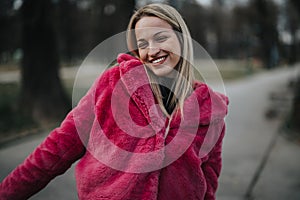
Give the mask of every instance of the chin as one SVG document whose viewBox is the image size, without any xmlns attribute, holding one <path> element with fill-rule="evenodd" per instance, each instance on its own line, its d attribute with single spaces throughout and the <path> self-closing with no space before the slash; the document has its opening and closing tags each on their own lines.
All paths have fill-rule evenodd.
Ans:
<svg viewBox="0 0 300 200">
<path fill-rule="evenodd" d="M 167 72 L 158 70 L 152 70 L 153 73 L 157 76 L 162 77 L 167 76 L 171 73 L 169 72 Z"/>
<path fill-rule="evenodd" d="M 168 76 L 170 76 L 172 73 L 173 69 L 168 68 L 170 67 L 164 68 L 165 67 L 160 68 L 156 68 L 152 67 L 154 68 L 151 67 L 150 69 L 153 73 L 154 74 L 159 77 Z"/>
</svg>

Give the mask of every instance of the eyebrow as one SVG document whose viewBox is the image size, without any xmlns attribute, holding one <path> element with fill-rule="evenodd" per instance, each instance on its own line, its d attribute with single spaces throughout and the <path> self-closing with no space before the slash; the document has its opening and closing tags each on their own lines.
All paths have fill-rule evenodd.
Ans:
<svg viewBox="0 0 300 200">
<path fill-rule="evenodd" d="M 167 32 L 169 31 L 163 30 L 161 31 L 160 31 L 154 34 L 153 37 L 154 37 L 162 33 Z M 138 39 L 137 42 L 140 42 L 146 39 L 140 38 L 142 39 Z"/>
</svg>

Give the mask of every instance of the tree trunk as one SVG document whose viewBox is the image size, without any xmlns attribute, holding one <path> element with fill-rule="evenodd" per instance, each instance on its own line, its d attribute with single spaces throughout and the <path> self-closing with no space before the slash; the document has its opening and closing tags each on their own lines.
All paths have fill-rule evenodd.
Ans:
<svg viewBox="0 0 300 200">
<path fill-rule="evenodd" d="M 292 107 L 291 120 L 291 128 L 297 132 L 300 133 L 300 73 L 299 73 L 297 78 L 294 93 L 294 98 Z M 292 64 L 293 64 L 298 61 L 298 56 L 297 51 L 299 51 L 299 49 L 297 49 L 298 44 L 296 38 L 295 33 L 298 26 L 292 22 L 291 23 L 291 32 L 293 36 L 293 42 L 291 46 L 292 50 L 291 52 L 292 56 Z M 297 0 L 290 0 L 289 2 L 293 8 L 294 6 L 298 14 L 299 17 L 300 15 L 300 2 Z"/>
<path fill-rule="evenodd" d="M 292 106 L 291 121 L 290 125 L 291 129 L 295 131 L 300 133 L 300 114 L 300 73 L 297 78 L 297 79 L 294 92 L 294 98 Z"/>
<path fill-rule="evenodd" d="M 21 72 L 22 76 L 21 83 L 21 87 L 20 108 L 21 112 L 39 122 L 49 122 L 55 120 L 61 119 L 71 107 L 70 99 L 68 98 L 63 89 L 59 75 L 59 58 L 56 37 L 53 20 L 54 20 L 54 8 L 51 0 L 24 0 L 21 10 L 22 24 L 22 42 L 23 56 Z"/>
</svg>

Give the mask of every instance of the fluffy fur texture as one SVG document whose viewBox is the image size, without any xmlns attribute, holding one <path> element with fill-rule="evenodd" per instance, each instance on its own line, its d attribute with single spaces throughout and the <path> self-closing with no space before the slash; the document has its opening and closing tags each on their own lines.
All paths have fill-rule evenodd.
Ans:
<svg viewBox="0 0 300 200">
<path fill-rule="evenodd" d="M 79 199 L 142 200 L 163 200 L 214 199 L 221 167 L 221 145 L 225 130 L 224 119 L 227 112 L 228 99 L 223 95 L 213 92 L 205 84 L 196 82 L 193 94 L 187 98 L 184 107 L 183 118 L 178 111 L 172 117 L 170 123 L 157 106 L 149 84 L 137 85 L 148 79 L 144 69 L 131 71 L 142 65 L 139 60 L 127 54 L 121 54 L 118 58 L 119 65 L 105 72 L 95 83 L 79 103 L 67 116 L 59 128 L 53 130 L 50 134 L 25 161 L 9 174 L 0 185 L 0 199 L 26 199 L 45 187 L 53 178 L 65 172 L 76 160 L 81 159 L 76 167 L 76 178 Z M 133 156 L 121 157 L 121 152 L 117 150 L 112 151 L 111 146 L 104 142 L 107 138 L 114 145 L 122 149 L 136 154 L 143 153 L 157 152 L 167 145 L 172 143 L 177 145 L 155 154 L 146 161 Z M 157 170 L 137 173 L 132 172 L 137 169 L 143 169 L 146 165 L 157 167 Z M 195 106 L 199 108 L 200 116 L 194 116 Z M 123 171 L 107 166 L 110 165 L 122 167 Z M 136 138 L 127 131 L 137 132 Z M 179 151 L 183 152 L 179 158 L 175 158 Z M 174 157 L 175 162 L 165 164 Z M 144 128 L 134 129 L 134 124 Z M 185 148 L 190 138 L 191 144 Z M 161 170 L 157 166 L 165 166 Z M 129 112 L 124 112 L 125 108 Z"/>
</svg>

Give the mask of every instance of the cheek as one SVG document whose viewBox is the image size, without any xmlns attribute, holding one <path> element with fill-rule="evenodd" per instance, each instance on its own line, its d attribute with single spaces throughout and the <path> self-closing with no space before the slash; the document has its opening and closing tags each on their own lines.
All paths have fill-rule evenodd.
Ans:
<svg viewBox="0 0 300 200">
<path fill-rule="evenodd" d="M 173 49 L 174 54 L 175 54 L 180 57 L 181 55 L 181 46 L 178 40 L 176 40 L 176 44 L 174 46 L 174 51 Z"/>
<path fill-rule="evenodd" d="M 146 61 L 146 55 L 145 50 L 141 50 L 139 49 L 138 51 L 140 60 L 142 61 Z"/>
<path fill-rule="evenodd" d="M 180 44 L 178 40 L 172 40 L 174 41 L 170 41 L 170 43 L 166 44 L 164 48 L 175 55 L 175 56 L 179 56 L 180 58 L 181 54 L 181 48 Z"/>
<path fill-rule="evenodd" d="M 181 51 L 180 46 L 174 45 L 172 46 L 174 47 L 170 50 L 171 54 L 171 61 L 176 65 L 179 61 L 181 57 Z"/>
<path fill-rule="evenodd" d="M 173 59 L 172 58 L 172 63 L 175 65 L 177 65 L 181 57 L 181 47 L 179 43 L 175 43 L 175 45 L 173 42 L 173 49 L 171 51 L 173 55 L 172 57 Z"/>
</svg>

